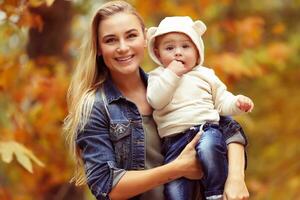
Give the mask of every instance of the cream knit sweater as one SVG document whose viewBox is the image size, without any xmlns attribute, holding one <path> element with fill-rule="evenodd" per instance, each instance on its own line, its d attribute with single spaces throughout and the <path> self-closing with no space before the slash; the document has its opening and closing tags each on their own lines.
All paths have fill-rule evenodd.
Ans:
<svg viewBox="0 0 300 200">
<path fill-rule="evenodd" d="M 198 125 L 206 122 L 219 123 L 219 115 L 235 115 L 243 113 L 236 105 L 237 98 L 238 97 L 227 91 L 226 87 L 215 74 L 213 70 L 202 66 L 197 66 L 191 71 L 179 77 L 170 70 L 161 66 L 150 72 L 148 81 L 147 94 L 147 100 L 154 109 L 153 116 L 158 128 L 158 130 L 160 137 L 164 137 L 173 135 L 183 131 L 195 125 Z"/>
</svg>

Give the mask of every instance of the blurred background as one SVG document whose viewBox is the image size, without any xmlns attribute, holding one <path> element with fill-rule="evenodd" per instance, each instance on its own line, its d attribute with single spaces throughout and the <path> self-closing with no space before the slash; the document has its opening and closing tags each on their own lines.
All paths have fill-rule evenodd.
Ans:
<svg viewBox="0 0 300 200">
<path fill-rule="evenodd" d="M 300 91 L 300 0 L 249 0 L 245 1 L 227 0 L 130 0 L 144 18 L 147 26 L 156 26 L 163 17 L 173 15 L 190 15 L 194 20 L 200 19 L 206 23 L 208 29 L 203 38 L 205 42 L 205 65 L 214 69 L 218 75 L 228 86 L 230 91 L 236 94 L 240 93 L 251 97 L 255 103 L 255 110 L 247 115 L 235 117 L 243 126 L 249 138 L 248 153 L 248 167 L 246 173 L 246 181 L 252 200 L 277 199 L 300 200 L 300 137 Z M 71 74 L 78 58 L 80 43 L 89 26 L 89 19 L 94 10 L 105 1 L 95 0 L 0 0 L 0 200 L 88 200 L 94 199 L 86 187 L 75 187 L 69 183 L 74 165 L 68 153 L 62 134 L 62 124 L 67 111 L 66 94 Z M 152 70 L 155 65 L 146 56 L 143 67 L 147 71 Z"/>
</svg>

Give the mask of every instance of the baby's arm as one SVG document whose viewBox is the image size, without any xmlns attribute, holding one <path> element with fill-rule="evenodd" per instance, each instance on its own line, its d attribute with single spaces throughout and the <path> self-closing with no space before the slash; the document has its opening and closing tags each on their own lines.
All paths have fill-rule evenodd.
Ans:
<svg viewBox="0 0 300 200">
<path fill-rule="evenodd" d="M 180 76 L 179 78 L 175 73 L 168 69 L 162 68 L 164 67 L 160 67 L 149 73 L 149 76 L 147 90 L 147 100 L 149 103 L 153 108 L 158 110 L 164 108 L 171 100 L 180 80 Z"/>
<path fill-rule="evenodd" d="M 245 112 L 251 112 L 254 106 L 252 100 L 248 97 L 241 95 L 234 96 L 231 92 L 227 91 L 227 87 L 225 85 L 218 77 L 213 74 L 212 83 L 211 81 L 213 99 L 215 106 L 215 108 L 219 111 L 220 115 L 234 115 L 241 114 Z"/>
</svg>

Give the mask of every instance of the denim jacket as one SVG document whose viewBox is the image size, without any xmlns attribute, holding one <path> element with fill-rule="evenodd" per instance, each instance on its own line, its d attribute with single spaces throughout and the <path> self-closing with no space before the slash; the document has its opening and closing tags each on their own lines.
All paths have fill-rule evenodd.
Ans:
<svg viewBox="0 0 300 200">
<path fill-rule="evenodd" d="M 145 166 L 145 137 L 142 125 L 142 119 L 137 107 L 134 103 L 125 98 L 113 83 L 109 77 L 103 84 L 102 88 L 97 90 L 94 104 L 88 121 L 83 130 L 78 133 L 76 141 L 77 145 L 81 151 L 87 178 L 87 183 L 94 196 L 98 199 L 105 200 L 109 199 L 108 195 L 112 189 L 114 174 L 127 170 L 142 170 Z M 226 139 L 230 138 L 240 130 L 240 127 L 233 123 L 229 123 L 228 130 L 224 132 Z M 147 84 L 148 75 L 140 68 L 140 74 L 146 86 Z M 234 122 L 233 120 L 224 118 L 229 122 Z M 245 143 L 246 139 L 243 133 Z M 137 197 L 133 199 L 139 199 Z"/>
</svg>

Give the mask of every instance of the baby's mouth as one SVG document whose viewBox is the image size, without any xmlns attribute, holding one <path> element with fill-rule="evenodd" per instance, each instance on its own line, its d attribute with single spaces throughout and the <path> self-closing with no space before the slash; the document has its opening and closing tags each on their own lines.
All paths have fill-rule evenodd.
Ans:
<svg viewBox="0 0 300 200">
<path fill-rule="evenodd" d="M 185 62 L 181 60 L 175 60 L 182 63 L 183 64 L 185 64 Z"/>
</svg>

